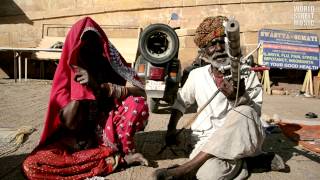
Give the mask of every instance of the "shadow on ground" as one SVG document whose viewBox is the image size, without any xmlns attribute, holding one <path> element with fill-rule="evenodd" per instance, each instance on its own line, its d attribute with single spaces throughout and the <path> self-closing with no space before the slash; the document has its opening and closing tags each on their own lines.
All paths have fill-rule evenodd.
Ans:
<svg viewBox="0 0 320 180">
<path fill-rule="evenodd" d="M 172 149 L 166 148 L 160 155 L 159 152 L 165 144 L 164 140 L 166 131 L 155 131 L 138 133 L 135 138 L 138 151 L 144 154 L 145 157 L 153 163 L 152 167 L 157 167 L 156 162 L 159 160 L 172 160 L 182 158 L 187 158 L 191 152 L 193 147 L 190 141 L 191 136 L 189 130 L 186 130 L 179 135 L 179 140 L 182 142 L 177 146 L 173 146 Z M 281 131 L 276 133 L 268 134 L 263 146 L 263 151 L 268 152 L 273 152 L 281 156 L 284 162 L 285 163 L 296 156 L 303 156 L 315 162 L 320 163 L 320 155 L 299 148 L 296 143 L 292 141 L 283 135 Z M 259 161 L 253 162 L 247 162 L 249 171 L 250 174 L 255 173 L 262 173 L 266 172 L 271 171 L 271 159 L 260 159 Z M 290 173 L 290 168 L 286 163 L 286 168 L 280 171 L 284 173 Z"/>
<path fill-rule="evenodd" d="M 166 103 L 161 102 L 158 106 L 158 110 L 154 113 L 159 114 L 170 114 L 171 112 L 171 105 L 170 105 Z M 198 106 L 197 105 L 195 102 L 194 104 L 193 104 L 189 107 L 187 108 L 185 113 L 184 114 L 196 113 L 197 111 Z"/>
<path fill-rule="evenodd" d="M 320 163 L 320 155 L 303 149 L 297 146 L 298 144 L 295 142 L 289 139 L 282 133 L 280 129 L 278 129 L 273 133 L 267 134 L 267 136 L 263 145 L 263 151 L 268 152 L 273 152 L 279 155 L 283 160 L 286 166 L 285 169 L 284 169 L 279 172 L 288 173 L 291 171 L 291 170 L 287 163 L 290 159 L 294 158 L 297 156 L 303 156 L 314 162 Z M 261 162 L 257 162 L 252 164 L 248 164 L 248 166 L 249 172 L 254 173 L 260 173 L 267 172 L 271 170 L 270 163 L 266 165 Z"/>
<path fill-rule="evenodd" d="M 299 147 L 297 147 L 297 142 L 295 142 L 287 138 L 283 133 L 279 132 L 277 133 L 273 133 L 268 135 L 262 148 L 266 151 L 272 151 L 278 153 L 284 160 L 286 162 L 295 156 L 301 155 L 315 162 L 320 163 L 320 155 L 303 149 Z"/>
<path fill-rule="evenodd" d="M 138 151 L 144 154 L 145 157 L 149 160 L 160 160 L 169 159 L 188 158 L 189 155 L 192 149 L 191 143 L 189 140 L 191 137 L 190 130 L 183 130 L 180 134 L 178 138 L 180 142 L 179 145 L 175 146 L 168 147 L 164 149 L 162 153 L 160 153 L 161 149 L 165 146 L 165 139 L 166 131 L 153 131 L 147 132 L 137 133 L 135 137 L 136 141 L 136 146 Z"/>
<path fill-rule="evenodd" d="M 1 157 L 0 162 L 0 178 L 1 180 L 8 179 L 22 180 L 25 179 L 23 175 L 22 176 L 21 165 L 22 163 L 25 158 L 26 158 L 27 154 L 22 154 L 20 155 L 11 155 L 3 157 Z"/>
</svg>

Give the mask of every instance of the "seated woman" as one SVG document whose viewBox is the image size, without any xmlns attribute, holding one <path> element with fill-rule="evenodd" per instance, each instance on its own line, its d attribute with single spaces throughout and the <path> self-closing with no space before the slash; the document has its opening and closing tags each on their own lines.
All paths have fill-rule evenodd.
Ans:
<svg viewBox="0 0 320 180">
<path fill-rule="evenodd" d="M 54 76 L 46 121 L 39 145 L 23 162 L 23 170 L 27 179 L 82 179 L 98 175 L 102 176 L 111 173 L 118 167 L 134 163 L 147 164 L 147 160 L 140 154 L 135 152 L 133 136 L 135 132 L 143 130 L 147 123 L 148 109 L 144 99 L 145 95 L 142 84 L 137 77 L 136 73 L 130 68 L 119 53 L 108 40 L 102 29 L 91 19 L 87 17 L 74 24 L 67 36 L 61 58 Z M 126 80 L 131 82 L 133 86 L 125 87 Z"/>
</svg>

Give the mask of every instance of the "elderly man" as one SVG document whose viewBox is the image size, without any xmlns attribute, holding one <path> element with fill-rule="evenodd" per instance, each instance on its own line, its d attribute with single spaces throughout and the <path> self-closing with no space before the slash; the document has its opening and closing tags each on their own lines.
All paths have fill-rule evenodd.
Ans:
<svg viewBox="0 0 320 180">
<path fill-rule="evenodd" d="M 197 179 L 240 179 L 244 178 L 249 174 L 246 170 L 246 163 L 242 159 L 245 157 L 254 156 L 260 153 L 265 134 L 259 118 L 261 114 L 262 96 L 262 88 L 257 76 L 253 71 L 248 78 L 241 80 L 238 92 L 238 98 L 236 98 L 236 90 L 233 85 L 233 82 L 224 78 L 226 72 L 220 72 L 219 67 L 230 64 L 225 48 L 225 36 L 223 22 L 229 20 L 225 17 L 221 16 L 216 17 L 208 17 L 200 24 L 196 31 L 195 40 L 194 40 L 198 47 L 202 49 L 204 53 L 200 58 L 206 61 L 208 65 L 194 69 L 190 73 L 173 106 L 166 136 L 166 141 L 167 145 L 172 145 L 176 143 L 176 125 L 188 106 L 196 102 L 198 105 L 199 109 L 204 106 L 213 94 L 216 94 L 212 100 L 203 110 L 191 124 L 192 136 L 195 141 L 195 146 L 190 156 L 190 161 L 179 166 L 170 168 L 157 170 L 152 176 L 156 179 L 179 179 L 195 171 Z"/>
</svg>

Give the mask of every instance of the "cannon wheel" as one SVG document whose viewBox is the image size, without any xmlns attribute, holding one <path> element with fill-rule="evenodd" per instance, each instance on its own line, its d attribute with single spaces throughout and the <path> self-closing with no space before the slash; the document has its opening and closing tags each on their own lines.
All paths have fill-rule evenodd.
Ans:
<svg viewBox="0 0 320 180">
<path fill-rule="evenodd" d="M 152 24 L 145 28 L 140 37 L 139 46 L 139 50 L 141 54 L 145 59 L 151 63 L 158 64 L 160 64 L 165 63 L 169 61 L 177 55 L 179 50 L 179 40 L 177 35 L 175 31 L 169 26 L 165 24 Z"/>
</svg>

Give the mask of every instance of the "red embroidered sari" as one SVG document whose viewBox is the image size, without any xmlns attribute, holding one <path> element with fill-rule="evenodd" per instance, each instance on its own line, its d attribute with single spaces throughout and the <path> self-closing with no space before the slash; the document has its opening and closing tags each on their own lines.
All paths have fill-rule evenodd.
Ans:
<svg viewBox="0 0 320 180">
<path fill-rule="evenodd" d="M 109 82 L 120 85 L 125 85 L 126 81 L 130 81 L 134 85 L 142 88 L 143 86 L 137 77 L 136 73 L 130 68 L 119 53 L 108 40 L 105 34 L 99 25 L 90 18 L 86 17 L 74 24 L 67 35 L 60 60 L 54 76 L 46 119 L 39 145 L 26 159 L 23 163 L 23 170 L 27 178 L 32 179 L 81 179 L 98 175 L 105 175 L 111 173 L 114 169 L 114 164 L 107 161 L 107 158 L 113 156 L 117 153 L 122 155 L 134 151 L 134 146 L 133 137 L 135 132 L 143 129 L 147 123 L 148 113 L 148 109 L 143 97 L 136 97 L 130 96 L 124 99 L 113 99 L 106 101 L 113 106 L 96 116 L 97 121 L 95 129 L 95 136 L 99 146 L 78 151 L 70 151 L 59 141 L 49 141 L 61 127 L 61 121 L 59 113 L 67 104 L 74 100 L 96 102 L 97 100 L 91 88 L 74 81 L 75 71 L 72 65 L 78 65 L 79 53 L 83 43 L 81 38 L 85 32 L 92 31 L 98 34 L 103 47 L 103 57 L 110 65 L 111 69 L 107 70 L 106 82 Z"/>
</svg>

